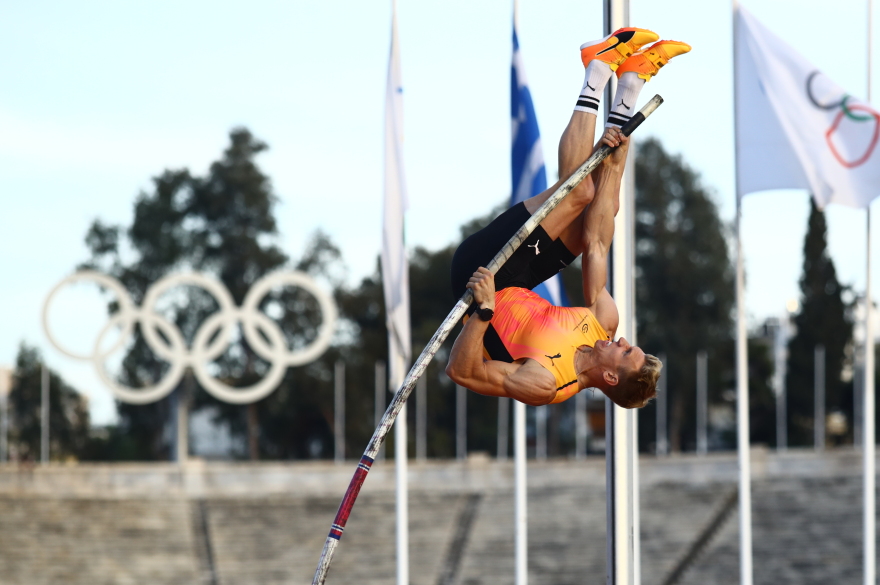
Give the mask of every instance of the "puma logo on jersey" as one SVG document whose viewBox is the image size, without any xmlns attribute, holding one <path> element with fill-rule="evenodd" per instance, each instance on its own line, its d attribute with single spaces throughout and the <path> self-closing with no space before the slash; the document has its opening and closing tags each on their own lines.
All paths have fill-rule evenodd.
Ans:
<svg viewBox="0 0 880 585">
<path fill-rule="evenodd" d="M 538 246 L 539 242 L 539 240 L 538 239 L 534 245 L 527 245 L 527 247 L 532 248 L 536 249 L 535 250 L 536 255 L 539 255 L 540 253 Z"/>
<path fill-rule="evenodd" d="M 551 360 L 551 366 L 553 366 L 554 365 L 553 360 L 558 358 L 562 358 L 561 353 L 557 353 L 557 354 L 553 356 L 546 355 L 544 356 Z"/>
</svg>

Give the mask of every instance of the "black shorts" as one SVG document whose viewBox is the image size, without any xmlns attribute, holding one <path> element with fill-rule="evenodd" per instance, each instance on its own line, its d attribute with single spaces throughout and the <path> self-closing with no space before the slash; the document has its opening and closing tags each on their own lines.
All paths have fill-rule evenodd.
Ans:
<svg viewBox="0 0 880 585">
<path fill-rule="evenodd" d="M 511 287 L 533 288 L 556 274 L 571 263 L 576 258 L 559 239 L 553 241 L 543 228 L 539 225 L 502 267 L 495 276 L 496 291 Z M 467 238 L 457 249 L 452 260 L 451 280 L 453 296 L 457 301 L 465 293 L 468 280 L 480 266 L 485 267 L 531 216 L 522 202 L 507 210 L 483 229 Z M 484 336 L 483 344 L 492 359 L 510 363 L 514 361 L 491 323 Z M 472 314 L 476 307 L 471 305 L 467 314 Z"/>
<path fill-rule="evenodd" d="M 575 258 L 560 239 L 552 240 L 540 224 L 499 270 L 495 277 L 496 290 L 512 287 L 532 289 L 569 265 Z M 519 203 L 504 212 L 487 226 L 469 237 L 460 245 L 453 256 L 451 274 L 452 294 L 457 301 L 465 293 L 468 280 L 480 266 L 487 266 L 495 256 L 518 230 L 527 222 L 530 216 L 523 203 Z"/>
</svg>

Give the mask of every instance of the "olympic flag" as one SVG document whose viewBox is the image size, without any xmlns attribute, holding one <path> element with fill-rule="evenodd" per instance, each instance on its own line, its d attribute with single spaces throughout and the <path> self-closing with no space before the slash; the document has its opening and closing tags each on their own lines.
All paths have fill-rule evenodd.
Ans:
<svg viewBox="0 0 880 585">
<path fill-rule="evenodd" d="M 734 24 L 737 215 L 737 253 L 736 276 L 737 317 L 737 414 L 738 424 L 740 536 L 740 578 L 743 585 L 752 584 L 752 558 L 747 355 L 744 276 L 741 224 L 741 196 L 757 191 L 785 188 L 809 188 L 819 208 L 831 203 L 867 209 L 866 274 L 865 298 L 871 298 L 870 203 L 880 192 L 880 151 L 876 148 L 880 135 L 880 114 L 866 103 L 853 98 L 735 2 Z M 863 454 L 864 464 L 864 583 L 874 585 L 876 563 L 874 428 L 870 420 L 865 426 Z M 867 303 L 865 357 L 864 412 L 873 412 L 874 396 L 873 336 L 871 332 L 871 303 Z"/>
<path fill-rule="evenodd" d="M 792 48 L 760 23 L 751 13 L 739 6 L 736 12 L 735 67 L 737 186 L 738 196 L 769 189 L 802 188 L 811 190 L 819 208 L 831 203 L 864 209 L 880 192 L 880 150 L 877 143 L 880 136 L 880 113 L 865 103 L 849 95 Z"/>
<path fill-rule="evenodd" d="M 527 83 L 516 31 L 514 23 L 513 34 L 513 51 L 511 73 L 511 131 L 512 141 L 511 158 L 512 184 L 511 207 L 548 189 L 539 129 L 533 103 Z M 561 278 L 557 275 L 535 288 L 535 292 L 557 306 L 564 306 L 569 304 L 561 283 Z"/>
<path fill-rule="evenodd" d="M 409 366 L 411 350 L 408 266 L 404 244 L 404 214 L 407 207 L 406 187 L 404 178 L 402 145 L 403 141 L 402 86 L 396 14 L 396 2 L 392 2 L 392 34 L 386 94 L 385 119 L 385 186 L 382 254 L 381 259 L 389 345 L 389 385 L 395 392 L 402 385 Z M 407 473 L 407 434 L 405 404 L 395 425 L 397 568 L 397 585 L 409 584 Z"/>
</svg>

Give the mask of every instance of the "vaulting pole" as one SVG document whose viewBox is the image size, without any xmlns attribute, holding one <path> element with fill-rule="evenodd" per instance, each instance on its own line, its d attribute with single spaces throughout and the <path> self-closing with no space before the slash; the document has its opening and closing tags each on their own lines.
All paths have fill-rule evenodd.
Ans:
<svg viewBox="0 0 880 585">
<path fill-rule="evenodd" d="M 417 380 L 423 375 L 429 363 L 456 324 L 463 316 L 473 300 L 473 292 L 469 289 L 460 299 L 435 333 L 407 375 L 403 383 L 395 394 L 360 461 L 343 498 L 324 546 L 313 580 L 313 585 L 324 584 L 334 554 L 354 504 L 365 479 L 384 439 L 414 388 Z M 611 153 L 611 148 L 604 144 L 592 154 L 548 199 L 512 237 L 486 268 L 495 275 L 500 268 L 556 206 L 589 174 Z M 664 100 L 656 95 L 620 129 L 628 137 Z"/>
</svg>

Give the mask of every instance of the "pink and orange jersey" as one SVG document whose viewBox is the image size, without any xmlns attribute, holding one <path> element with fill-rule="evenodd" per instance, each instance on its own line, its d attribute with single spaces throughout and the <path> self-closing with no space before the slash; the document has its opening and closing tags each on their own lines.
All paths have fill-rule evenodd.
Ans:
<svg viewBox="0 0 880 585">
<path fill-rule="evenodd" d="M 584 345 L 593 346 L 597 341 L 611 339 L 589 309 L 581 307 L 556 307 L 529 289 L 512 287 L 496 292 L 496 306 L 492 324 L 510 355 L 515 359 L 530 358 L 537 361 L 555 376 L 558 393 L 552 403 L 557 403 L 568 399 L 579 392 L 574 362 L 577 348 Z M 484 358 L 490 359 L 484 347 Z"/>
</svg>

